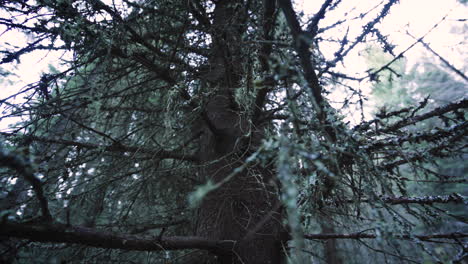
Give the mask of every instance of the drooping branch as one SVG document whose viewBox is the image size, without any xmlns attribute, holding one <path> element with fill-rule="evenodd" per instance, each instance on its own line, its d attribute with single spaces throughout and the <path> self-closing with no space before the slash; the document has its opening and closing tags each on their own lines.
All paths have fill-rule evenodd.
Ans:
<svg viewBox="0 0 468 264">
<path fill-rule="evenodd" d="M 378 235 L 359 232 L 356 233 L 342 234 L 308 234 L 304 236 L 306 240 L 307 239 L 312 240 L 317 239 L 321 240 L 332 239 L 374 239 L 378 237 Z M 455 232 L 453 233 L 446 233 L 427 235 L 397 235 L 393 238 L 402 239 L 417 239 L 421 240 L 442 239 L 455 239 L 464 238 L 468 237 L 468 233 Z"/>
<path fill-rule="evenodd" d="M 69 226 L 62 224 L 48 224 L 42 225 L 28 224 L 24 224 L 9 222 L 2 222 L 0 226 L 0 236 L 13 237 L 22 239 L 26 239 L 37 242 L 64 243 L 69 243 L 101 248 L 130 250 L 141 251 L 161 251 L 170 250 L 199 249 L 208 250 L 216 252 L 223 252 L 232 250 L 235 241 L 225 240 L 220 241 L 207 239 L 199 237 L 185 236 L 160 237 L 156 238 L 141 237 L 123 234 L 117 234 L 105 231 L 100 231 L 89 228 L 77 226 Z"/>
<path fill-rule="evenodd" d="M 466 203 L 464 197 L 456 193 L 448 195 L 441 195 L 427 196 L 417 197 L 397 196 L 399 197 L 391 196 L 384 196 L 379 199 L 384 202 L 392 205 L 403 204 L 413 204 L 430 205 L 434 203 L 451 203 L 462 204 Z M 362 199 L 358 202 L 369 202 L 372 200 L 366 199 Z M 346 200 L 350 203 L 355 203 L 355 200 Z"/>
<path fill-rule="evenodd" d="M 325 202 L 330 205 L 335 205 L 338 203 L 346 203 L 350 204 L 361 203 L 374 203 L 378 201 L 391 205 L 413 204 L 426 205 L 431 205 L 435 203 L 440 203 L 468 204 L 468 203 L 465 197 L 457 193 L 452 193 L 454 194 L 446 195 L 420 196 L 421 197 L 396 196 L 381 196 L 377 199 L 362 198 L 358 200 L 354 199 L 348 199 L 337 202 L 338 201 L 328 200 Z"/>
<path fill-rule="evenodd" d="M 425 204 L 429 205 L 435 203 L 465 203 L 464 198 L 460 195 L 456 193 L 452 194 L 439 196 L 434 196 L 412 197 L 407 197 L 403 196 L 395 197 L 391 197 L 387 196 L 382 198 L 382 200 L 386 203 L 393 204 L 391 205 L 402 204 Z"/>
</svg>

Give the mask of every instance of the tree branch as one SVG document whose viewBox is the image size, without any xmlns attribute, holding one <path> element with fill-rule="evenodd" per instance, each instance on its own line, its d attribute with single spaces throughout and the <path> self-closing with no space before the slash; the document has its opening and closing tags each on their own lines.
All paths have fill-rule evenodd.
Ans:
<svg viewBox="0 0 468 264">
<path fill-rule="evenodd" d="M 440 59 L 446 66 L 457 74 L 466 81 L 468 82 L 468 78 L 464 73 L 459 70 L 440 55 L 435 51 L 425 42 L 421 38 L 417 40 L 420 43 L 428 50 Z M 411 37 L 415 38 L 415 37 L 410 34 Z"/>
<path fill-rule="evenodd" d="M 449 202 L 458 203 L 465 203 L 464 198 L 460 195 L 456 193 L 452 194 L 439 196 L 434 196 L 412 197 L 404 197 L 406 196 L 393 197 L 385 196 L 387 197 L 382 197 L 382 200 L 386 203 L 393 204 L 391 205 L 402 204 L 427 204 L 429 205 L 435 203 L 451 203 Z"/>
<path fill-rule="evenodd" d="M 417 132 L 414 134 L 405 135 L 400 137 L 386 138 L 381 140 L 377 140 L 370 145 L 363 147 L 363 149 L 370 150 L 382 149 L 383 147 L 390 146 L 401 146 L 404 142 L 415 143 L 419 143 L 423 141 L 429 142 L 433 143 L 460 134 L 464 134 L 468 128 L 468 122 L 466 121 L 464 122 L 453 126 L 447 129 L 441 129 L 433 131 L 421 132 Z"/>
<path fill-rule="evenodd" d="M 261 67 L 261 72 L 268 73 L 270 70 L 270 66 L 268 61 L 270 57 L 272 50 L 272 44 L 274 28 L 273 26 L 276 18 L 276 0 L 263 0 L 263 9 L 262 25 L 263 33 L 262 31 L 264 41 L 261 45 L 259 53 L 259 60 Z M 267 95 L 270 89 L 274 84 L 274 79 L 270 77 L 266 77 L 264 84 L 265 87 L 261 87 L 257 92 L 255 99 L 254 112 L 252 120 L 255 122 L 257 122 L 262 113 L 262 111 L 265 101 Z"/>
<path fill-rule="evenodd" d="M 189 222 L 188 220 L 184 219 L 182 220 L 180 220 L 167 223 L 163 223 L 157 224 L 158 223 L 149 224 L 142 226 L 135 227 L 131 232 L 131 234 L 136 234 L 141 233 L 154 229 L 162 228 L 166 228 L 170 226 L 172 226 L 184 224 L 188 224 Z"/>
<path fill-rule="evenodd" d="M 424 114 L 409 118 L 406 118 L 384 128 L 377 130 L 377 133 L 385 133 L 392 132 L 406 126 L 411 125 L 435 116 L 439 116 L 446 113 L 459 109 L 468 108 L 468 99 L 463 99 L 463 100 L 440 107 L 436 108 L 433 110 Z"/>
<path fill-rule="evenodd" d="M 31 185 L 39 201 L 41 209 L 43 220 L 47 222 L 52 220 L 51 214 L 49 210 L 48 202 L 44 194 L 42 187 L 42 183 L 39 178 L 34 175 L 34 171 L 32 165 L 26 158 L 16 154 L 9 152 L 4 151 L 0 145 L 0 166 L 8 167 L 15 170 L 23 176 Z"/>
<path fill-rule="evenodd" d="M 397 0 L 389 0 L 383 7 L 379 15 L 371 21 L 366 24 L 363 28 L 362 33 L 356 38 L 354 42 L 349 45 L 345 50 L 343 45 L 340 50 L 336 55 L 335 59 L 331 62 L 327 63 L 327 67 L 321 72 L 327 72 L 330 67 L 334 67 L 338 63 L 343 60 L 343 58 L 347 56 L 349 52 L 355 48 L 358 44 L 363 42 L 366 36 L 372 32 L 374 28 L 389 12 L 392 6 L 398 2 Z"/>
<path fill-rule="evenodd" d="M 465 202 L 464 197 L 456 193 L 448 195 L 430 196 L 414 197 L 398 196 L 399 197 L 391 196 L 382 196 L 380 199 L 384 202 L 392 205 L 403 204 L 417 204 L 430 205 L 434 203 L 457 203 L 464 204 Z M 369 202 L 372 200 L 366 199 L 362 199 L 358 202 Z M 351 199 L 346 201 L 349 203 L 353 203 L 357 201 Z"/>
<path fill-rule="evenodd" d="M 314 15 L 311 22 L 307 27 L 308 32 L 311 33 L 312 38 L 313 38 L 317 35 L 318 29 L 318 23 L 325 17 L 326 9 L 332 4 L 333 0 L 326 0 L 322 5 L 320 9 L 317 14 Z"/>
<path fill-rule="evenodd" d="M 319 108 L 319 111 L 323 112 L 322 105 L 323 98 L 321 92 L 321 87 L 319 84 L 318 78 L 314 70 L 313 66 L 311 62 L 311 54 L 309 50 L 309 46 L 306 40 L 311 40 L 304 33 L 300 26 L 297 16 L 293 8 L 290 0 L 279 0 L 279 4 L 285 16 L 293 37 L 296 50 L 299 56 L 301 64 L 303 68 L 304 72 L 304 76 L 307 81 L 308 85 L 311 90 L 315 102 Z"/>
<path fill-rule="evenodd" d="M 235 241 L 227 240 L 212 240 L 199 237 L 183 236 L 162 237 L 157 239 L 147 238 L 123 234 L 117 234 L 105 231 L 100 231 L 89 228 L 77 226 L 68 226 L 61 224 L 34 225 L 9 222 L 2 222 L 0 226 L 0 236 L 13 237 L 23 239 L 27 239 L 37 242 L 66 243 L 78 244 L 88 246 L 101 248 L 130 250 L 141 251 L 162 251 L 169 250 L 200 249 L 221 252 L 231 251 L 234 246 Z"/>
<path fill-rule="evenodd" d="M 336 141 L 336 135 L 335 131 L 329 123 L 330 123 L 327 119 L 326 107 L 332 107 L 323 99 L 322 92 L 322 88 L 320 84 L 311 59 L 310 44 L 312 40 L 301 28 L 296 14 L 293 8 L 290 0 L 279 0 L 279 5 L 285 16 L 289 27 L 291 31 L 295 46 L 296 51 L 299 57 L 303 72 L 304 77 L 311 92 L 312 98 L 312 103 L 318 115 L 318 119 L 323 126 L 324 124 L 324 131 L 331 141 Z"/>
<path fill-rule="evenodd" d="M 198 157 L 187 154 L 169 151 L 163 150 L 158 150 L 150 148 L 146 148 L 138 146 L 127 146 L 120 143 L 108 145 L 104 145 L 81 142 L 71 140 L 57 139 L 53 139 L 45 137 L 33 136 L 29 136 L 32 140 L 36 141 L 48 143 L 65 145 L 78 147 L 91 150 L 95 149 L 99 149 L 104 151 L 115 152 L 125 152 L 134 153 L 149 154 L 153 156 L 161 158 L 182 160 L 195 162 L 198 161 Z M 19 136 L 15 134 L 4 133 L 0 133 L 1 134 L 7 136 Z"/>
<path fill-rule="evenodd" d="M 140 251 L 159 251 L 172 250 L 197 249 L 208 250 L 214 252 L 231 252 L 237 241 L 229 240 L 214 240 L 191 236 L 178 236 L 153 238 L 136 236 L 132 235 L 111 233 L 107 231 L 100 231 L 89 228 L 77 226 L 69 226 L 62 224 L 25 224 L 3 221 L 0 226 L 0 236 L 12 237 L 22 239 L 27 239 L 35 242 L 66 243 L 77 244 L 94 247 L 112 249 L 118 249 Z M 373 239 L 378 237 L 377 235 L 358 232 L 347 234 L 310 234 L 304 235 L 304 238 L 309 240 L 318 239 L 324 240 L 329 239 Z M 398 235 L 394 238 L 403 239 L 417 239 L 421 240 L 440 239 L 456 239 L 468 237 L 468 233 L 455 232 L 451 233 L 426 235 Z"/>
<path fill-rule="evenodd" d="M 328 233 L 320 234 L 310 234 L 304 235 L 305 239 L 313 240 L 314 239 L 374 239 L 378 237 L 377 235 L 373 234 L 368 234 L 360 232 L 355 233 L 345 234 L 326 234 Z M 441 239 L 453 239 L 464 238 L 468 237 L 468 233 L 455 232 L 453 233 L 438 234 L 426 235 L 396 235 L 395 238 L 402 239 L 412 239 L 416 238 L 420 240 Z"/>
</svg>

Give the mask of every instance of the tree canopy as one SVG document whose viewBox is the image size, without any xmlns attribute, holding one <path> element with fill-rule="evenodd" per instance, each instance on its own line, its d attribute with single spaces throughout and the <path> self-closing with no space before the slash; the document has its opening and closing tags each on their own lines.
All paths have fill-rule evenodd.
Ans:
<svg viewBox="0 0 468 264">
<path fill-rule="evenodd" d="M 292 0 L 129 0 L 113 1 L 91 0 L 0 0 L 0 25 L 4 31 L 26 34 L 28 40 L 22 47 L 0 42 L 0 66 L 19 63 L 25 57 L 38 50 L 64 53 L 60 67 L 52 67 L 35 82 L 0 100 L 3 120 L 14 117 L 19 121 L 0 133 L 0 260 L 9 263 L 79 263 L 375 263 L 376 258 L 386 263 L 461 263 L 467 259 L 466 179 L 464 174 L 467 142 L 466 97 L 467 76 L 425 43 L 425 36 L 416 36 L 413 44 L 399 52 L 378 26 L 397 4 L 398 0 L 384 0 L 359 13 L 341 9 L 347 1 L 325 0 L 313 16 L 302 14 Z M 367 97 L 361 89 L 363 83 L 371 84 L 379 107 L 372 118 L 353 123 L 345 115 L 352 109 L 362 109 Z M 422 45 L 441 62 L 440 66 L 428 63 L 405 73 L 404 54 L 415 45 Z M 368 55 L 369 69 L 356 75 L 347 70 L 354 67 L 350 57 L 371 43 Z M 9 78 L 7 67 L 0 69 L 0 77 Z M 338 97 L 332 93 L 336 90 L 343 91 Z M 442 22 L 434 21 L 434 29 Z M 429 96 L 445 91 L 444 95 Z"/>
</svg>

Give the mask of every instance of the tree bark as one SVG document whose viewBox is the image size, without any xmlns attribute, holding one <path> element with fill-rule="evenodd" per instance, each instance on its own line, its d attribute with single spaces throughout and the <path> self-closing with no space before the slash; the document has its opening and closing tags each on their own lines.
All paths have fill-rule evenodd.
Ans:
<svg viewBox="0 0 468 264">
<path fill-rule="evenodd" d="M 329 239 L 325 241 L 324 246 L 324 254 L 325 260 L 327 264 L 339 264 L 343 263 L 342 258 L 341 260 L 337 244 L 337 240 L 333 239 Z M 323 234 L 324 233 L 334 233 L 335 231 L 333 219 L 330 218 L 332 217 L 327 216 L 322 219 L 321 225 Z"/>
<path fill-rule="evenodd" d="M 238 0 L 230 1 L 217 1 L 214 12 L 212 54 L 209 61 L 211 70 L 205 80 L 214 94 L 205 106 L 206 124 L 201 144 L 201 162 L 206 165 L 202 172 L 205 181 L 220 182 L 233 172 L 237 168 L 242 165 L 248 154 L 255 151 L 255 147 L 259 145 L 261 136 L 260 132 L 249 130 L 247 115 L 242 113 L 234 98 L 235 89 L 241 86 L 241 81 L 245 72 L 242 66 L 247 62 L 247 56 L 243 56 L 241 42 L 241 37 L 246 28 L 240 21 L 245 21 L 247 13 L 243 8 L 243 2 Z M 274 188 L 270 181 L 273 175 L 271 170 L 257 166 L 245 169 L 205 197 L 199 209 L 198 218 L 197 235 L 211 239 L 234 240 L 238 241 L 235 245 L 232 254 L 219 255 L 213 259 L 202 261 L 206 263 L 280 263 L 282 246 L 280 240 L 281 222 L 277 196 Z M 246 134 L 250 134 L 250 138 L 246 139 Z"/>
</svg>

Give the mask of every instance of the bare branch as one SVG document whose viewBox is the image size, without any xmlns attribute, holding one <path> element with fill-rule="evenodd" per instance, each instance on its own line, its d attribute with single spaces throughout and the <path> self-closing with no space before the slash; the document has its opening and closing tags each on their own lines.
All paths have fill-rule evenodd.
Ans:
<svg viewBox="0 0 468 264">
<path fill-rule="evenodd" d="M 330 67 L 333 67 L 338 63 L 343 60 L 344 57 L 347 56 L 350 51 L 354 49 L 357 45 L 357 44 L 362 43 L 367 35 L 373 32 L 374 27 L 389 13 L 391 7 L 399 1 L 396 0 L 389 0 L 383 7 L 379 15 L 374 19 L 368 23 L 364 26 L 361 34 L 357 37 L 355 41 L 348 46 L 344 51 L 344 46 L 343 48 L 343 52 L 341 52 L 337 53 L 336 57 L 332 62 L 328 63 L 328 65 L 324 71 L 323 69 L 323 72 L 327 72 Z"/>
</svg>

